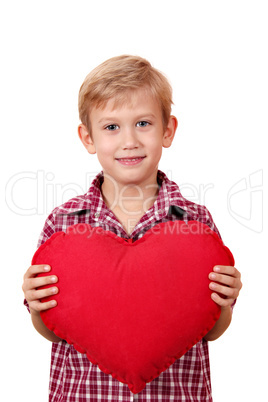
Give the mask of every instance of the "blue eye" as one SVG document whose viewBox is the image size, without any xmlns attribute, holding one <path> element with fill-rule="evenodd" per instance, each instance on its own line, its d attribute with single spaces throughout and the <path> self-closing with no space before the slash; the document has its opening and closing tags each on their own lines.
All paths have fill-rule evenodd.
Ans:
<svg viewBox="0 0 268 402">
<path fill-rule="evenodd" d="M 109 131 L 114 131 L 120 128 L 119 127 L 119 126 L 115 124 L 110 124 L 112 125 L 108 125 L 108 126 L 104 128 Z"/>
<path fill-rule="evenodd" d="M 141 121 L 137 123 L 137 126 L 140 127 L 145 127 L 149 125 L 150 123 L 146 121 Z"/>
</svg>

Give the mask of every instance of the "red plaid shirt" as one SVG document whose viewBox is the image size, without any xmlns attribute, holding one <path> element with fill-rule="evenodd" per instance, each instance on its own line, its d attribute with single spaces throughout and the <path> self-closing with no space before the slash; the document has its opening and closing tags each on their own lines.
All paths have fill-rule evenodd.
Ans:
<svg viewBox="0 0 268 402">
<path fill-rule="evenodd" d="M 97 365 L 92 365 L 85 355 L 81 354 L 64 341 L 52 344 L 51 370 L 50 377 L 49 402 L 70 402 L 103 401 L 115 402 L 120 401 L 126 402 L 135 400 L 140 402 L 151 401 L 212 401 L 208 345 L 205 340 L 201 340 L 196 345 L 152 382 L 146 385 L 145 389 L 136 395 L 132 394 L 126 385 L 119 382 L 112 377 L 100 371 Z M 158 171 L 157 181 L 160 187 L 158 197 L 154 204 L 144 215 L 134 229 L 130 237 L 110 209 L 109 210 L 103 200 L 100 189 L 103 179 L 103 172 L 97 175 L 88 191 L 85 195 L 75 197 L 59 207 L 55 208 L 47 219 L 39 240 L 38 246 L 42 245 L 55 231 L 66 231 L 68 226 L 79 223 L 88 223 L 93 227 L 100 226 L 104 229 L 114 232 L 119 236 L 126 238 L 131 237 L 134 241 L 143 236 L 146 231 L 158 223 L 173 220 L 197 220 L 208 225 L 219 235 L 218 231 L 207 208 L 193 203 L 183 198 L 176 183 L 170 181 L 163 172 Z"/>
</svg>

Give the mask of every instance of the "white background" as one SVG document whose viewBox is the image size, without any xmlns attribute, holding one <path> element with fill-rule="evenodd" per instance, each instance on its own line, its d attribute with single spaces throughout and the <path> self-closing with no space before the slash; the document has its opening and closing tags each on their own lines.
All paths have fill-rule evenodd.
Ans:
<svg viewBox="0 0 268 402">
<path fill-rule="evenodd" d="M 180 184 L 183 194 L 193 201 L 204 204 L 209 208 L 226 244 L 234 254 L 237 268 L 241 271 L 244 286 L 234 311 L 233 324 L 221 338 L 210 345 L 213 394 L 215 402 L 267 401 L 267 368 L 263 364 L 267 359 L 267 260 L 264 253 L 267 248 L 267 224 L 263 207 L 267 199 L 265 184 L 267 177 L 267 138 L 268 84 L 267 37 L 268 33 L 266 1 L 171 1 L 56 1 L 12 1 L 2 3 L 0 11 L 1 47 L 1 194 L 2 227 L 1 308 L 1 395 L 6 395 L 4 401 L 46 402 L 50 362 L 50 344 L 34 331 L 28 314 L 23 304 L 22 277 L 29 265 L 46 217 L 53 207 L 86 190 L 92 178 L 100 169 L 96 156 L 88 155 L 77 137 L 78 114 L 77 109 L 77 97 L 79 88 L 87 72 L 108 58 L 125 53 L 143 56 L 167 75 L 174 89 L 174 113 L 180 122 L 172 148 L 164 150 L 160 167 L 173 180 Z"/>
</svg>

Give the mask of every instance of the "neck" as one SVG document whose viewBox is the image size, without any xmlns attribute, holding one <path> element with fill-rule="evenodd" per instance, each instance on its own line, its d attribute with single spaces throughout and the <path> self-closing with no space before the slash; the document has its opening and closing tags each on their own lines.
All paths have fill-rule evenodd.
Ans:
<svg viewBox="0 0 268 402">
<path fill-rule="evenodd" d="M 127 215 L 135 216 L 142 215 L 150 208 L 151 208 L 158 196 L 159 188 L 156 177 L 150 182 L 137 185 L 138 184 L 127 184 L 125 185 L 111 180 L 104 175 L 104 180 L 101 189 L 102 195 L 105 203 L 113 212 L 117 212 L 122 214 Z"/>
</svg>

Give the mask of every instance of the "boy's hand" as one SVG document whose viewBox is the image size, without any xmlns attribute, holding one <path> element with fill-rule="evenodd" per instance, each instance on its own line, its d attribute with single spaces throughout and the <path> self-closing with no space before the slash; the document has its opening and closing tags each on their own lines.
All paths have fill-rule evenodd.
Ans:
<svg viewBox="0 0 268 402">
<path fill-rule="evenodd" d="M 237 298 L 242 287 L 241 276 L 240 272 L 236 268 L 232 266 L 215 266 L 209 276 L 212 281 L 208 287 L 216 293 L 212 293 L 211 298 L 219 305 L 224 309 L 230 307 L 234 302 Z"/>
<path fill-rule="evenodd" d="M 50 276 L 36 277 L 39 273 L 49 272 L 51 268 L 47 265 L 31 265 L 25 274 L 22 288 L 25 298 L 28 302 L 31 313 L 41 313 L 39 312 L 56 306 L 57 302 L 54 300 L 47 302 L 42 303 L 39 299 L 58 293 L 58 287 L 52 287 L 44 289 L 38 289 L 42 286 L 56 283 L 58 279 L 55 275 Z"/>
</svg>

